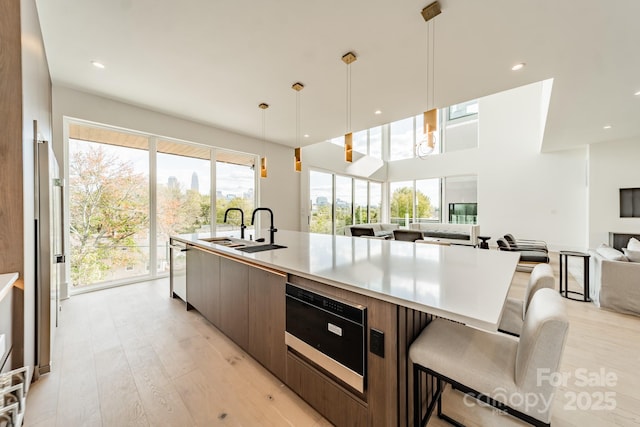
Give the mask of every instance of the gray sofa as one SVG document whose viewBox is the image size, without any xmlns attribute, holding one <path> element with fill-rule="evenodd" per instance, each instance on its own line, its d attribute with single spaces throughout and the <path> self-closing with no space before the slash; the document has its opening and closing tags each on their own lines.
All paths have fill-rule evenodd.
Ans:
<svg viewBox="0 0 640 427">
<path fill-rule="evenodd" d="M 590 297 L 598 306 L 619 312 L 640 315 L 640 262 L 630 262 L 623 253 L 613 248 L 603 246 L 597 249 L 588 251 L 591 255 L 590 268 Z"/>
<path fill-rule="evenodd" d="M 425 239 L 436 239 L 441 242 L 460 245 L 476 246 L 478 242 L 478 237 L 480 228 L 479 225 L 471 224 L 428 223 L 413 223 L 409 225 L 411 230 L 421 230 Z"/>
</svg>

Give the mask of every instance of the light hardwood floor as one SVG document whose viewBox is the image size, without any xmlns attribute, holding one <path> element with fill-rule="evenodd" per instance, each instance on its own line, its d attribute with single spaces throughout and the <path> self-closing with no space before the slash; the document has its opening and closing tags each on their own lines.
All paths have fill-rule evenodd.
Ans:
<svg viewBox="0 0 640 427">
<path fill-rule="evenodd" d="M 28 397 L 25 426 L 211 426 L 215 425 L 272 426 L 325 426 L 330 424 L 286 387 L 194 311 L 187 312 L 179 301 L 168 298 L 168 280 L 160 280 L 76 296 L 64 302 L 53 358 L 53 371 L 34 383 Z M 554 402 L 552 426 L 638 426 L 640 421 L 640 318 L 601 310 L 589 303 L 566 301 L 571 323 L 569 336 L 560 371 L 572 374 L 565 384 L 559 387 Z M 457 392 L 447 391 L 444 400 L 445 412 L 469 426 L 518 426 L 522 423 L 484 408 L 469 408 Z M 577 368 L 589 374 L 615 373 L 617 380 L 614 387 L 580 386 L 575 376 Z M 602 391 L 614 392 L 615 410 L 577 409 L 595 401 Z M 529 273 L 517 272 L 510 292 L 512 296 L 522 297 Z M 434 416 L 428 426 L 448 426 Z M 557 254 L 552 254 L 552 265 L 558 276 Z"/>
<path fill-rule="evenodd" d="M 211 426 L 215 425 L 244 426 L 330 426 L 328 422 L 290 390 L 194 311 L 187 312 L 182 302 L 168 298 L 168 279 L 75 296 L 63 303 L 62 320 L 57 332 L 52 371 L 33 384 L 28 396 L 25 426 Z"/>
</svg>

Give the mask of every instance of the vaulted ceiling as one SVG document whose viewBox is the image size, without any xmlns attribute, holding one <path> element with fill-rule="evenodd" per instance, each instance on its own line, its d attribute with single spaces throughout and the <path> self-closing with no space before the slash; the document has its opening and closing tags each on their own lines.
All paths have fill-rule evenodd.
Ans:
<svg viewBox="0 0 640 427">
<path fill-rule="evenodd" d="M 592 0 L 440 0 L 442 13 L 431 21 L 432 61 L 433 105 L 427 105 L 427 26 L 420 13 L 430 0 L 327 0 L 312 2 L 293 0 L 228 1 L 216 0 L 192 0 L 185 2 L 162 0 L 36 0 L 53 84 L 67 86 L 258 138 L 262 135 L 260 102 L 271 104 L 266 113 L 266 139 L 289 146 L 305 145 L 338 136 L 346 131 L 346 101 L 347 67 L 339 58 L 350 50 L 359 57 L 351 66 L 352 130 L 357 131 L 420 113 L 430 106 L 442 107 L 553 77 L 554 81 L 542 149 L 550 151 L 592 143 L 640 137 L 640 81 L 640 57 L 638 53 L 640 4 L 637 0 L 596 1 Z M 290 86 L 298 81 L 306 85 L 300 94 L 301 133 L 310 135 L 296 142 L 296 93 Z M 512 64 L 527 63 L 521 71 L 511 71 Z M 104 70 L 90 65 L 93 60 L 104 63 Z"/>
</svg>

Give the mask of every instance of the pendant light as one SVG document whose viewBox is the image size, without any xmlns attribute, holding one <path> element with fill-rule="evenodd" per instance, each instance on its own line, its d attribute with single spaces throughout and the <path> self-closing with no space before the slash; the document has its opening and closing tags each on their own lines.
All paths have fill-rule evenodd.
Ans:
<svg viewBox="0 0 640 427">
<path fill-rule="evenodd" d="M 351 72 L 350 65 L 358 59 L 353 52 L 348 52 L 342 56 L 342 60 L 347 66 L 347 73 L 346 108 L 346 131 L 344 141 L 345 161 L 349 162 L 353 162 L 353 147 L 351 123 Z"/>
<path fill-rule="evenodd" d="M 303 83 L 297 82 L 292 85 L 292 89 L 296 90 L 296 142 L 298 147 L 294 149 L 294 170 L 297 172 L 301 172 L 301 159 L 300 136 L 300 92 L 304 87 Z"/>
<path fill-rule="evenodd" d="M 427 6 L 421 11 L 421 15 L 427 23 L 427 35 L 426 39 L 427 45 L 427 53 L 426 88 L 427 111 L 423 113 L 423 136 L 420 141 L 416 143 L 416 156 L 423 159 L 432 153 L 435 148 L 438 131 L 437 125 L 438 121 L 437 114 L 437 108 L 433 108 L 434 103 L 435 83 L 435 21 L 431 23 L 432 19 L 441 13 L 440 5 L 437 0 Z M 430 31 L 434 34 L 430 37 Z"/>
<path fill-rule="evenodd" d="M 260 103 L 259 107 L 262 111 L 262 126 L 263 154 L 261 158 L 260 174 L 261 178 L 267 178 L 267 169 L 266 146 L 265 132 L 266 126 L 266 111 L 269 107 L 269 105 L 265 103 Z"/>
</svg>

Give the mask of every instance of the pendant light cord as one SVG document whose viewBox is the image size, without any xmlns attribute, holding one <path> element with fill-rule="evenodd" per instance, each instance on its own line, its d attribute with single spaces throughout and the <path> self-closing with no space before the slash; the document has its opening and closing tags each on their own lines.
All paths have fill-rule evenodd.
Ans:
<svg viewBox="0 0 640 427">
<path fill-rule="evenodd" d="M 351 65 L 347 63 L 347 69 L 346 78 L 347 82 L 346 109 L 346 133 L 351 133 L 351 68 L 350 70 Z"/>
<path fill-rule="evenodd" d="M 434 108 L 435 100 L 435 21 L 431 21 L 427 23 L 427 36 L 426 38 L 427 50 L 427 111 Z"/>
<path fill-rule="evenodd" d="M 296 93 L 296 138 L 297 146 L 300 146 L 300 93 L 298 90 Z"/>
<path fill-rule="evenodd" d="M 266 121 L 265 119 L 266 109 L 262 109 L 262 133 L 263 151 L 263 157 L 265 157 L 266 143 L 265 137 L 266 133 Z"/>
</svg>

